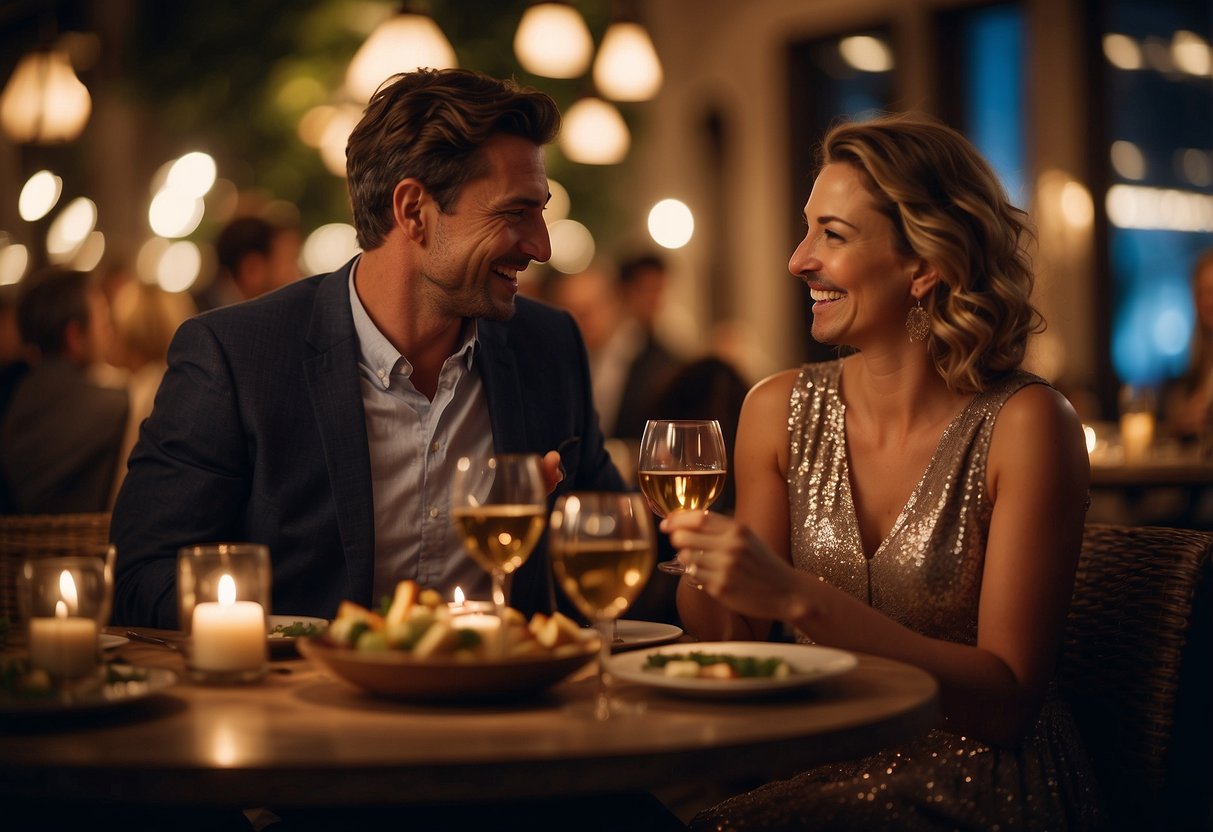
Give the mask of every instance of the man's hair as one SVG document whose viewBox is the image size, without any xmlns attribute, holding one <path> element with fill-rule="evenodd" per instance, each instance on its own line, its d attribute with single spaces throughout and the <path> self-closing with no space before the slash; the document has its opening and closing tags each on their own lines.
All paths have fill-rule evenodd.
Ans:
<svg viewBox="0 0 1213 832">
<path fill-rule="evenodd" d="M 433 196 L 441 210 L 447 213 L 458 198 L 462 185 L 485 172 L 478 152 L 484 143 L 497 134 L 512 134 L 544 146 L 552 141 L 559 131 L 561 119 L 556 103 L 545 93 L 467 69 L 420 70 L 391 77 L 373 96 L 347 143 L 347 181 L 358 245 L 365 251 L 380 246 L 392 226 L 392 194 L 397 184 L 405 178 L 417 178 Z"/>
<path fill-rule="evenodd" d="M 283 230 L 261 217 L 243 216 L 231 220 L 220 232 L 215 241 L 216 257 L 221 268 L 234 276 L 243 257 L 250 253 L 257 253 L 268 257 L 275 237 Z"/>
<path fill-rule="evenodd" d="M 89 326 L 90 314 L 88 299 L 90 279 L 88 274 L 56 267 L 50 267 L 30 275 L 23 283 L 17 307 L 17 321 L 22 341 L 37 348 L 43 356 L 56 355 L 62 352 L 65 346 L 65 333 L 69 323 L 76 322 L 85 327 Z"/>
<path fill-rule="evenodd" d="M 918 256 L 935 267 L 941 278 L 924 302 L 932 318 L 928 344 L 941 375 L 953 389 L 971 392 L 982 391 L 990 380 L 1021 365 L 1029 336 L 1043 328 L 1043 320 L 1029 299 L 1035 279 L 1026 246 L 1033 240 L 1025 212 L 1008 202 L 1003 187 L 991 166 L 962 134 L 931 117 L 919 114 L 901 114 L 835 125 L 826 135 L 821 150 L 820 164 L 843 163 L 856 169 L 879 209 L 893 224 L 898 250 Z"/>
<path fill-rule="evenodd" d="M 650 270 L 664 273 L 667 267 L 665 261 L 660 255 L 653 253 L 646 253 L 629 258 L 622 263 L 619 269 L 619 279 L 622 284 L 627 285 L 633 282 L 640 274 Z"/>
</svg>

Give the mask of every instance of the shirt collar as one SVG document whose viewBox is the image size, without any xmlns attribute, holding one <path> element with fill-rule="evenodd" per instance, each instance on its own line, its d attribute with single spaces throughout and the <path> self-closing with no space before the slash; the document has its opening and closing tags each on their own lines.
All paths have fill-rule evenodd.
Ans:
<svg viewBox="0 0 1213 832">
<path fill-rule="evenodd" d="M 411 376 L 412 365 L 404 355 L 399 352 L 374 324 L 358 296 L 355 286 L 355 277 L 360 261 L 360 256 L 351 267 L 348 287 L 351 311 L 358 340 L 361 360 L 379 379 L 386 389 L 393 371 Z M 480 348 L 477 321 L 467 317 L 463 322 L 461 346 L 453 354 L 462 358 L 468 371 L 472 369 L 474 358 Z"/>
</svg>

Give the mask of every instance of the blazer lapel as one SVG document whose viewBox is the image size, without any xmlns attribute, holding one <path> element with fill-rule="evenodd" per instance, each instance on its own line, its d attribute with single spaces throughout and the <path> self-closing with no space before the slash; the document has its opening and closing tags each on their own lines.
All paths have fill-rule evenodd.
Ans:
<svg viewBox="0 0 1213 832">
<path fill-rule="evenodd" d="M 322 451 L 330 479 L 333 499 L 353 598 L 363 604 L 371 604 L 374 568 L 374 524 L 368 439 L 357 367 L 359 345 L 353 323 L 348 292 L 351 263 L 324 279 L 318 289 L 307 337 L 308 343 L 316 352 L 303 363 L 308 390 L 321 439 Z"/>
<path fill-rule="evenodd" d="M 508 334 L 505 327 L 495 322 L 479 320 L 477 324 L 478 336 L 482 345 L 480 370 L 489 409 L 495 449 L 498 453 L 524 452 L 532 449 L 527 446 L 526 418 L 520 380 L 513 353 L 508 344 Z"/>
</svg>

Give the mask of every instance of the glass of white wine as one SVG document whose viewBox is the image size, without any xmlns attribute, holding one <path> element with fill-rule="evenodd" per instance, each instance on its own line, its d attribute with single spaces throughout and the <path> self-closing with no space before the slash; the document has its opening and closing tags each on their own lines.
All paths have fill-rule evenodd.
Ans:
<svg viewBox="0 0 1213 832">
<path fill-rule="evenodd" d="M 648 420 L 641 441 L 638 464 L 638 483 L 653 513 L 663 518 L 676 509 L 707 510 L 719 496 L 724 486 L 727 472 L 727 454 L 720 425 L 717 420 Z M 678 560 L 668 560 L 657 565 L 659 570 L 672 574 L 683 574 L 684 568 Z"/>
<path fill-rule="evenodd" d="M 550 520 L 549 545 L 556 582 L 583 614 L 593 621 L 600 637 L 597 689 L 590 713 L 595 719 L 604 720 L 614 715 L 632 713 L 644 707 L 609 697 L 604 670 L 611 651 L 611 625 L 627 609 L 640 593 L 651 574 L 655 558 L 655 544 L 651 513 L 640 495 L 632 493 L 575 492 L 559 497 Z"/>
<path fill-rule="evenodd" d="M 506 596 L 504 586 L 506 576 L 512 574 L 527 560 L 543 532 L 546 518 L 546 494 L 540 459 L 537 454 L 500 454 L 477 459 L 462 457 L 458 460 L 452 486 L 451 514 L 457 534 L 473 559 L 491 575 L 493 604 L 499 622 L 498 646 L 504 648 Z"/>
</svg>

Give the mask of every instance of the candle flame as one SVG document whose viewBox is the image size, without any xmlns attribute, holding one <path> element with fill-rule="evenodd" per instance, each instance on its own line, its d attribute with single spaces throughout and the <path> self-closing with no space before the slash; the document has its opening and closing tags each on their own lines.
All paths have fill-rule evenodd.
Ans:
<svg viewBox="0 0 1213 832">
<path fill-rule="evenodd" d="M 69 571 L 65 570 L 61 572 L 59 580 L 59 588 L 61 596 L 65 605 L 65 616 L 75 614 L 78 609 L 78 595 L 74 579 Z M 58 613 L 58 603 L 56 607 Z"/>
<path fill-rule="evenodd" d="M 463 605 L 465 601 L 465 595 L 460 586 L 456 586 L 453 595 L 453 600 L 456 605 Z"/>
<path fill-rule="evenodd" d="M 233 606 L 236 600 L 236 586 L 233 578 L 227 574 L 223 574 L 219 580 L 217 593 L 218 597 L 218 601 L 221 606 Z"/>
</svg>

